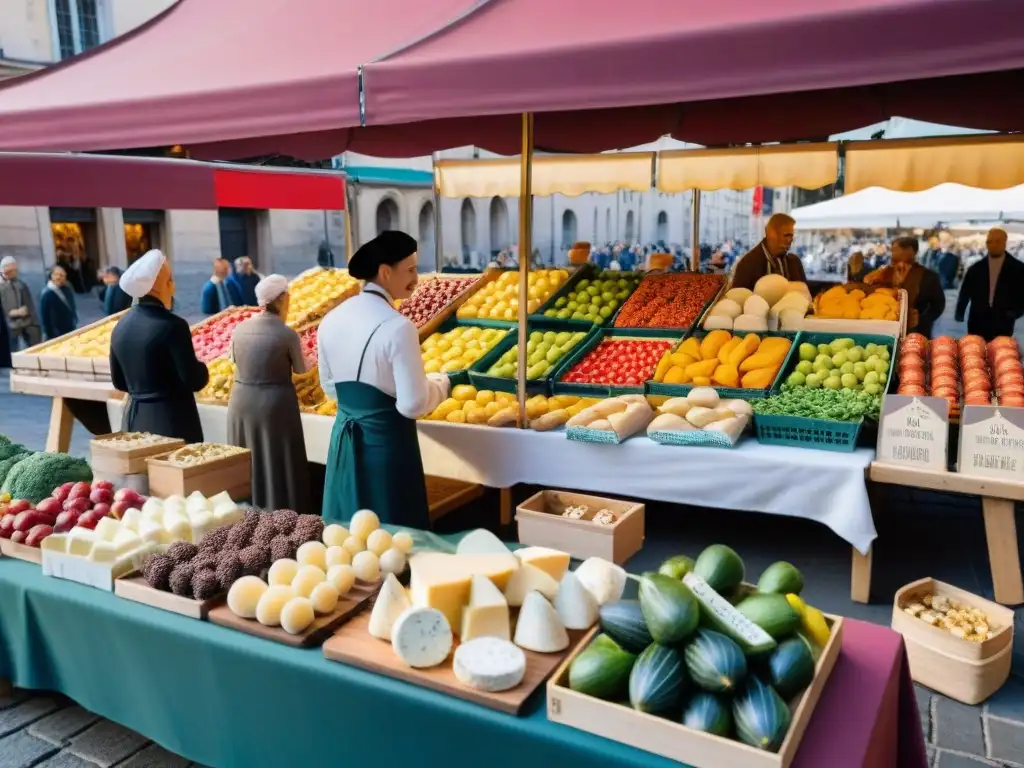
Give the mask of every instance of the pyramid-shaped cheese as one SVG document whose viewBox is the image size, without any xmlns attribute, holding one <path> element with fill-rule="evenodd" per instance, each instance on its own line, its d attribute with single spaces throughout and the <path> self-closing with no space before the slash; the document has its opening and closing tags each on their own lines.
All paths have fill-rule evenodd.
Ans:
<svg viewBox="0 0 1024 768">
<path fill-rule="evenodd" d="M 570 557 L 568 553 L 544 547 L 534 546 L 517 550 L 513 553 L 521 562 L 532 565 L 544 571 L 556 581 L 561 581 L 569 566 Z"/>
<path fill-rule="evenodd" d="M 518 618 L 515 632 L 514 643 L 522 648 L 543 653 L 552 653 L 564 650 L 569 646 L 570 640 L 563 624 L 551 604 L 539 592 L 531 591 L 526 596 Z"/>
<path fill-rule="evenodd" d="M 518 607 L 522 605 L 528 593 L 532 591 L 538 592 L 549 600 L 553 600 L 558 593 L 558 582 L 544 571 L 532 565 L 523 563 L 518 570 L 513 573 L 505 590 L 505 597 L 510 607 Z"/>
<path fill-rule="evenodd" d="M 486 577 L 477 575 L 472 577 L 469 602 L 463 611 L 460 636 L 462 643 L 480 637 L 495 637 L 507 640 L 511 639 L 509 611 L 507 601 L 491 580 Z"/>
<path fill-rule="evenodd" d="M 453 628 L 461 627 L 462 609 L 469 603 L 471 579 L 475 575 L 484 576 L 491 580 L 498 589 L 504 589 L 520 563 L 512 554 L 452 555 L 440 553 L 420 553 L 411 558 L 409 564 L 411 573 L 410 588 L 413 605 L 434 608 L 442 612 Z"/>
<path fill-rule="evenodd" d="M 390 641 L 394 624 L 404 611 L 411 606 L 406 592 L 393 574 L 388 574 L 376 599 L 370 616 L 368 630 L 371 635 L 377 638 Z"/>
<path fill-rule="evenodd" d="M 554 606 L 566 629 L 581 630 L 588 629 L 598 621 L 599 615 L 599 607 L 595 598 L 581 583 L 574 572 L 566 572 L 560 584 L 558 593 L 554 601 Z"/>
</svg>

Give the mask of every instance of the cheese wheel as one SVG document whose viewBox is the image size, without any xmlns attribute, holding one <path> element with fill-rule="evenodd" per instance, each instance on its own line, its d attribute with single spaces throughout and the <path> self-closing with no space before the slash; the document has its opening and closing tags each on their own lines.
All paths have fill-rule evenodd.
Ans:
<svg viewBox="0 0 1024 768">
<path fill-rule="evenodd" d="M 459 645 L 454 654 L 453 661 L 453 672 L 458 680 L 469 687 L 488 692 L 500 692 L 516 687 L 523 679 L 526 669 L 526 658 L 524 652 L 508 640 L 492 637 L 479 637 Z"/>
<path fill-rule="evenodd" d="M 391 636 L 391 642 L 396 655 L 409 666 L 415 668 L 427 668 L 437 666 L 446 660 L 453 646 L 453 636 L 451 628 L 443 613 L 433 608 L 413 607 L 404 612 L 394 624 Z"/>
<path fill-rule="evenodd" d="M 290 558 L 284 558 L 274 562 L 270 567 L 267 576 L 268 584 L 272 586 L 277 585 L 281 585 L 290 586 L 298 572 L 299 568 L 299 563 Z"/>
</svg>

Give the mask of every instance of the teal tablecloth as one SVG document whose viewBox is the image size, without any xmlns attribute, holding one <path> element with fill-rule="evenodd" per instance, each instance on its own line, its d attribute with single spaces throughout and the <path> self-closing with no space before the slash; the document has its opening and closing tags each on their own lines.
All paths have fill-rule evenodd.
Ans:
<svg viewBox="0 0 1024 768">
<path fill-rule="evenodd" d="M 43 576 L 38 566 L 0 557 L 0 676 L 23 688 L 56 691 L 190 759 L 217 768 L 326 768 L 338 766 L 482 768 L 594 768 L 680 768 L 678 763 L 546 720 L 544 691 L 537 692 L 519 718 L 323 658 L 321 649 L 294 649 L 205 622 L 171 614 L 74 583 Z M 925 766 L 924 745 L 899 635 L 881 627 L 848 620 L 843 650 L 808 728 L 793 768 L 885 768 Z"/>
</svg>

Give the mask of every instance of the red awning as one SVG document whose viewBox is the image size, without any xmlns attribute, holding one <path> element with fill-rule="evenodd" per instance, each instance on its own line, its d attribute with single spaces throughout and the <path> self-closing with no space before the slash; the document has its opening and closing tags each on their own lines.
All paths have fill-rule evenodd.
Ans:
<svg viewBox="0 0 1024 768">
<path fill-rule="evenodd" d="M 345 210 L 344 176 L 340 173 L 247 167 L 171 159 L 69 154 L 22 154 L 0 153 L 0 206 L 113 207 L 143 209 L 215 209 L 221 207 L 308 210 Z"/>
<path fill-rule="evenodd" d="M 249 140 L 220 157 L 241 157 L 288 149 L 288 140 L 255 143 L 253 139 L 332 130 L 330 151 L 318 150 L 320 158 L 330 156 L 345 139 L 343 128 L 360 125 L 358 67 L 438 30 L 475 4 L 472 0 L 434 0 L 419 3 L 397 0 L 182 0 L 137 29 L 83 55 L 38 72 L 11 79 L 0 85 L 0 150 L 88 151 Z"/>
</svg>

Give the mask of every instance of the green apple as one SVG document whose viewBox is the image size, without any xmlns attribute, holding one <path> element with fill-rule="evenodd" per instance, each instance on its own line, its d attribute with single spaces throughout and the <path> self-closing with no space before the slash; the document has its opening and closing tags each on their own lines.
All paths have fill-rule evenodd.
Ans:
<svg viewBox="0 0 1024 768">
<path fill-rule="evenodd" d="M 801 361 L 813 361 L 818 353 L 817 349 L 813 344 L 807 343 L 802 343 L 799 348 L 799 356 Z"/>
<path fill-rule="evenodd" d="M 806 387 L 813 389 L 821 388 L 822 382 L 822 378 L 817 372 L 806 375 L 805 382 Z"/>
<path fill-rule="evenodd" d="M 840 389 L 842 385 L 841 379 L 839 376 L 831 375 L 822 383 L 825 388 L 836 390 Z"/>
<path fill-rule="evenodd" d="M 834 366 L 838 368 L 847 362 L 847 356 L 845 352 L 839 349 L 832 357 L 832 362 Z"/>
<path fill-rule="evenodd" d="M 794 371 L 787 379 L 787 384 L 791 386 L 803 386 L 806 382 L 806 376 L 798 371 Z"/>
<path fill-rule="evenodd" d="M 842 375 L 841 380 L 842 386 L 847 389 L 852 389 L 856 387 L 859 382 L 856 376 L 852 373 L 846 373 Z"/>
<path fill-rule="evenodd" d="M 813 363 L 808 360 L 802 360 L 796 365 L 796 370 L 805 375 L 805 376 L 813 372 Z"/>
</svg>

